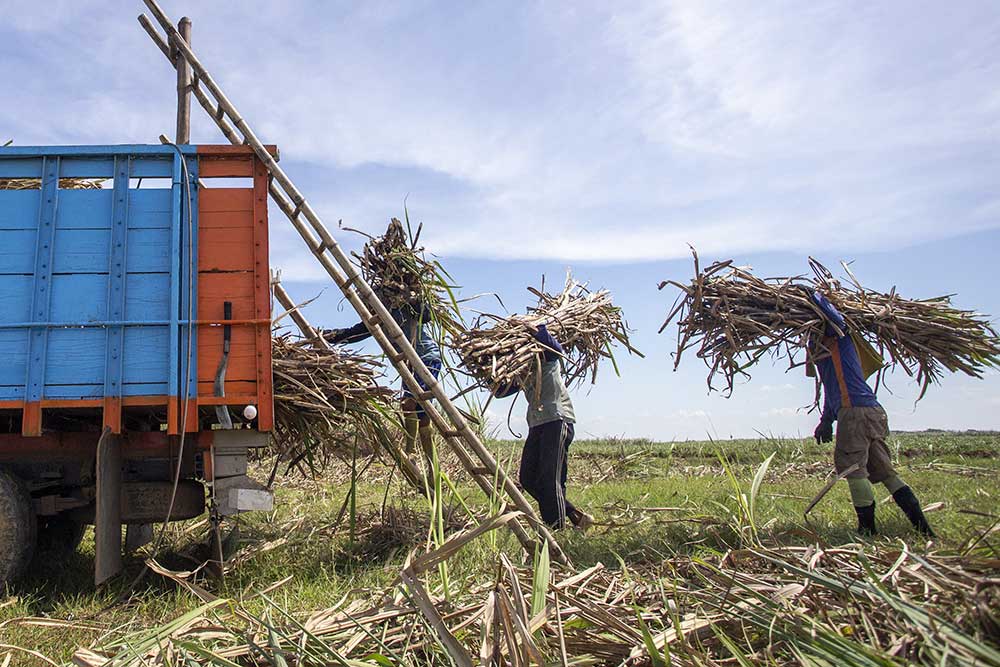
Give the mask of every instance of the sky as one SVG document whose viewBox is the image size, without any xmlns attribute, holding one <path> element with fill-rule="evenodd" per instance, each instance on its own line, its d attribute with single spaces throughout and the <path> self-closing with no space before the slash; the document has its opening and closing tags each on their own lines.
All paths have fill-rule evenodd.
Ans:
<svg viewBox="0 0 1000 667">
<path fill-rule="evenodd" d="M 377 233 L 406 207 L 425 227 L 422 239 L 468 294 L 495 292 L 513 312 L 532 304 L 525 286 L 560 280 L 568 268 L 593 287 L 607 287 L 624 309 L 645 359 L 619 357 L 621 376 L 603 367 L 596 384 L 575 391 L 579 435 L 675 439 L 811 434 L 811 380 L 764 364 L 728 398 L 707 392 L 705 367 L 692 355 L 673 371 L 674 331 L 656 334 L 675 296 L 657 283 L 691 278 L 690 243 L 705 261 L 730 258 L 771 276 L 803 273 L 810 254 L 833 266 L 846 259 L 866 285 L 919 298 L 955 293 L 956 304 L 997 317 L 1000 311 L 993 270 L 1000 239 L 1000 10 L 994 2 L 683 2 L 577 3 L 233 1 L 163 0 L 162 7 L 174 20 L 191 15 L 195 52 L 264 141 L 280 145 L 283 167 L 326 221 Z M 151 143 L 174 130 L 174 73 L 136 22 L 142 2 L 70 0 L 37 4 L 0 0 L 0 53 L 6 81 L 0 96 L 0 139 L 23 144 Z M 915 383 L 897 371 L 880 394 L 894 428 L 1000 428 L 1000 375 L 948 377 L 917 404 Z M 355 321 L 279 211 L 271 210 L 271 262 L 297 300 L 324 294 L 307 309 L 314 323 L 340 327 Z M 510 400 L 489 406 L 499 434 L 524 433 L 523 398 L 506 424 Z M 225 142 L 197 104 L 192 113 L 192 143 Z M 339 233 L 346 247 L 357 245 L 356 235 Z"/>
</svg>

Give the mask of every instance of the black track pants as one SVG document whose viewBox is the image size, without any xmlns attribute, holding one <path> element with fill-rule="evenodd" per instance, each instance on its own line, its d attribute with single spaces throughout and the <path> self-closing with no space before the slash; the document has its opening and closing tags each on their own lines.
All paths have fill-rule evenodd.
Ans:
<svg viewBox="0 0 1000 667">
<path fill-rule="evenodd" d="M 555 528 L 561 528 L 565 523 L 567 514 L 573 513 L 575 508 L 566 500 L 565 493 L 568 448 L 574 437 L 574 424 L 562 420 L 558 420 L 533 427 L 529 430 L 523 450 L 519 474 L 520 485 L 538 502 L 543 522 Z"/>
</svg>

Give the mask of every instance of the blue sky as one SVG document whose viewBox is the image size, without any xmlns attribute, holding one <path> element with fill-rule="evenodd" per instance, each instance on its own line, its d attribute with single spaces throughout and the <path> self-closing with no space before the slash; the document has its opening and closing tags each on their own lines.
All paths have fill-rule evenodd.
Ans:
<svg viewBox="0 0 1000 667">
<path fill-rule="evenodd" d="M 705 369 L 693 356 L 672 372 L 673 335 L 655 335 L 674 295 L 656 292 L 659 280 L 690 277 L 689 242 L 706 260 L 731 257 L 771 275 L 803 272 L 809 253 L 834 265 L 847 258 L 865 283 L 920 298 L 955 292 L 960 305 L 1000 315 L 993 270 L 1000 237 L 1000 12 L 992 2 L 753 2 L 513 3 L 162 2 L 173 19 L 192 14 L 196 52 L 263 138 L 282 147 L 283 164 L 325 219 L 374 232 L 401 211 L 404 196 L 414 217 L 427 224 L 423 238 L 469 294 L 494 290 L 515 310 L 529 304 L 524 285 L 560 278 L 568 266 L 593 286 L 611 288 L 633 326 L 646 360 L 623 359 L 621 379 L 605 368 L 596 387 L 576 392 L 581 434 L 691 438 L 810 433 L 816 418 L 799 409 L 811 399 L 811 384 L 800 375 L 763 367 L 728 400 L 705 392 Z M 5 74 L 0 135 L 23 144 L 153 143 L 173 125 L 173 72 L 135 22 L 142 3 L 69 1 L 37 4 L 0 0 L 0 52 Z M 949 378 L 915 406 L 914 384 L 898 372 L 882 395 L 894 427 L 1000 428 L 1000 376 Z M 323 289 L 324 279 L 277 211 L 272 214 L 272 259 L 296 297 L 307 298 Z M 309 309 L 314 321 L 333 326 L 352 320 L 329 291 Z M 192 139 L 200 144 L 222 140 L 196 105 Z M 520 404 L 512 424 L 523 433 Z M 509 405 L 494 406 L 502 422 Z"/>
</svg>

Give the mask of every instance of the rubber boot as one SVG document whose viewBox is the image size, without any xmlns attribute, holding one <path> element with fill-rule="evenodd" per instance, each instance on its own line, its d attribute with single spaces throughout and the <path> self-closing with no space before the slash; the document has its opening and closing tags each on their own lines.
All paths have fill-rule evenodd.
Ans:
<svg viewBox="0 0 1000 667">
<path fill-rule="evenodd" d="M 933 538 L 935 535 L 928 523 L 922 510 L 919 501 L 912 490 L 909 486 L 904 486 L 893 493 L 893 499 L 910 521 L 914 528 L 923 535 Z"/>
<path fill-rule="evenodd" d="M 867 537 L 875 536 L 878 532 L 876 527 L 875 518 L 875 510 L 876 506 L 874 502 L 870 505 L 866 506 L 854 506 L 858 517 L 858 533 Z"/>
</svg>

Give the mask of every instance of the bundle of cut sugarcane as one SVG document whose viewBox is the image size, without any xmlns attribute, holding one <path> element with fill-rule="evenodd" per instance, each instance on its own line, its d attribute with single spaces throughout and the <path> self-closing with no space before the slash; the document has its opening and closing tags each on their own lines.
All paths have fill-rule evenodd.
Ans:
<svg viewBox="0 0 1000 667">
<path fill-rule="evenodd" d="M 102 189 L 102 181 L 106 179 L 80 178 L 59 178 L 59 189 L 73 189 L 77 190 L 88 189 Z M 34 190 L 41 188 L 41 180 L 36 178 L 8 178 L 6 179 L 0 179 L 0 190 Z"/>
<path fill-rule="evenodd" d="M 363 278 L 372 288 L 387 308 L 416 314 L 438 326 L 443 333 L 453 335 L 464 329 L 450 277 L 437 260 L 427 260 L 423 247 L 418 245 L 422 224 L 413 235 L 407 215 L 405 224 L 398 219 L 392 218 L 384 234 L 378 237 L 370 237 L 360 253 L 352 252 Z"/>
<path fill-rule="evenodd" d="M 296 461 L 305 459 L 314 470 L 329 461 L 331 455 L 344 454 L 357 445 L 359 435 L 364 442 L 377 442 L 379 437 L 393 414 L 391 389 L 376 383 L 383 369 L 377 358 L 352 353 L 341 348 L 321 349 L 304 340 L 295 340 L 288 332 L 272 337 L 273 386 L 275 413 L 275 438 L 278 454 L 283 460 Z"/>
<path fill-rule="evenodd" d="M 667 280 L 659 286 L 673 285 L 683 290 L 660 331 L 678 317 L 678 342 L 675 357 L 675 369 L 687 349 L 698 347 L 697 357 L 704 359 L 709 368 L 708 385 L 713 390 L 715 375 L 722 374 L 726 393 L 731 393 L 737 376 L 749 377 L 748 369 L 766 355 L 787 359 L 791 368 L 804 363 L 804 349 L 812 336 L 822 336 L 828 323 L 811 296 L 815 290 L 825 295 L 844 317 L 849 331 L 871 344 L 893 366 L 900 366 L 921 385 L 921 394 L 947 370 L 980 378 L 987 367 L 1000 367 L 1000 338 L 983 315 L 951 306 L 950 295 L 921 300 L 905 299 L 892 290 L 882 293 L 863 287 L 845 263 L 846 283 L 839 280 L 816 260 L 809 258 L 814 277 L 758 278 L 749 269 L 733 266 L 732 260 L 714 263 L 702 272 L 695 252 L 695 277 L 689 285 Z"/>
<path fill-rule="evenodd" d="M 612 348 L 614 344 L 622 344 L 629 352 L 642 356 L 629 342 L 628 329 L 620 308 L 614 305 L 608 290 L 591 291 L 568 275 L 563 290 L 556 294 L 545 293 L 543 284 L 541 289 L 528 288 L 538 299 L 538 304 L 526 314 L 503 317 L 487 314 L 481 315 L 472 328 L 453 339 L 453 346 L 460 356 L 463 365 L 483 386 L 492 390 L 511 385 L 522 386 L 540 374 L 543 355 L 546 349 L 535 337 L 538 325 L 544 324 L 564 349 L 563 359 L 567 370 L 566 379 L 568 386 L 588 378 L 595 382 L 600 360 L 605 357 L 615 363 Z M 484 320 L 493 320 L 493 326 L 483 326 Z"/>
</svg>

